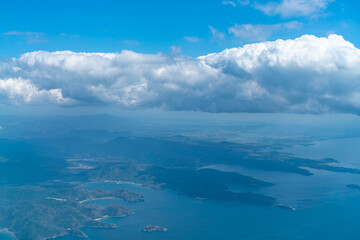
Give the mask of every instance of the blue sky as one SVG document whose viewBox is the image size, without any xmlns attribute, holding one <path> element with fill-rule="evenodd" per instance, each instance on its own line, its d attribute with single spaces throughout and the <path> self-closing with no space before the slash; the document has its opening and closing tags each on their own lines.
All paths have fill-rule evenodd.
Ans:
<svg viewBox="0 0 360 240">
<path fill-rule="evenodd" d="M 170 0 L 139 0 L 135 1 L 109 0 L 96 1 L 90 0 L 64 0 L 60 1 L 38 0 L 26 1 L 12 0 L 14 1 L 2 1 L 0 11 L 0 47 L 1 51 L 0 56 L 17 57 L 22 53 L 39 50 L 53 51 L 62 50 L 93 52 L 119 52 L 124 49 L 147 53 L 167 52 L 171 51 L 171 46 L 177 46 L 181 48 L 184 55 L 197 56 L 213 52 L 218 52 L 226 48 L 241 46 L 246 43 L 282 38 L 286 39 L 298 37 L 304 34 L 313 34 L 317 36 L 326 36 L 330 33 L 340 34 L 347 40 L 358 46 L 360 45 L 360 31 L 358 10 L 360 6 L 359 1 L 333 1 L 317 0 L 313 2 L 325 2 L 325 7 L 306 14 L 293 14 L 283 15 L 279 13 L 268 14 L 256 7 L 256 4 L 265 4 L 272 1 L 254 1 L 234 0 L 230 1 L 214 0 L 184 0 L 180 1 Z M 262 36 L 251 37 L 252 31 L 247 35 L 238 35 L 228 31 L 237 24 L 263 24 L 268 31 Z M 283 23 L 296 22 L 296 27 L 287 28 Z M 212 36 L 210 25 L 219 35 Z"/>
</svg>

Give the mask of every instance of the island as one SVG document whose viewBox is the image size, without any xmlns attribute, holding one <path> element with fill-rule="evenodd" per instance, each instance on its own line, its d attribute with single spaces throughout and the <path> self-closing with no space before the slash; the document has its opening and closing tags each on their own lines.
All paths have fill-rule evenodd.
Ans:
<svg viewBox="0 0 360 240">
<path fill-rule="evenodd" d="M 141 230 L 141 231 L 146 232 L 166 232 L 167 230 L 168 229 L 160 226 L 154 225 L 148 225 L 144 227 Z"/>
<path fill-rule="evenodd" d="M 348 184 L 347 187 L 350 188 L 360 190 L 360 186 L 358 185 L 352 184 Z"/>
</svg>

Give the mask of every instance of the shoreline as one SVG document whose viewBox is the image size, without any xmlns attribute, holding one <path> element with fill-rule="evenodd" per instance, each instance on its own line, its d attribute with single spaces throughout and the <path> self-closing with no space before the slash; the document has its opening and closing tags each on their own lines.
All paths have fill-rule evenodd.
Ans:
<svg viewBox="0 0 360 240">
<path fill-rule="evenodd" d="M 105 197 L 101 198 L 97 198 L 87 199 L 77 202 L 81 204 L 89 201 L 96 200 L 111 199 L 113 199 L 124 200 L 119 198 L 113 197 Z"/>
<path fill-rule="evenodd" d="M 137 183 L 129 181 L 125 181 L 119 180 L 120 181 L 110 180 L 104 180 L 103 182 L 109 183 L 108 182 L 112 183 L 121 184 L 127 184 L 140 186 L 144 186 L 143 184 L 139 183 Z"/>
<path fill-rule="evenodd" d="M 281 204 L 282 203 L 276 203 L 273 205 L 284 209 L 285 209 L 293 211 L 296 211 L 296 208 Z"/>
<path fill-rule="evenodd" d="M 16 239 L 16 235 L 7 228 L 3 228 L 1 229 L 0 230 L 0 234 L 3 234 L 8 236 L 14 239 Z"/>
</svg>

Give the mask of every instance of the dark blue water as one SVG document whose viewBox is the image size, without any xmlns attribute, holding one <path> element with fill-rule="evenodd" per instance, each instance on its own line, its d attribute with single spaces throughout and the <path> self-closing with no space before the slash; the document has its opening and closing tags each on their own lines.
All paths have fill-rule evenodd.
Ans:
<svg viewBox="0 0 360 240">
<path fill-rule="evenodd" d="M 313 176 L 305 176 L 276 172 L 267 172 L 245 169 L 237 166 L 215 165 L 211 167 L 226 171 L 235 171 L 275 183 L 275 186 L 258 191 L 277 198 L 281 203 L 295 207 L 297 211 L 289 211 L 273 207 L 264 207 L 252 205 L 228 204 L 220 202 L 196 200 L 178 195 L 172 191 L 156 190 L 128 184 L 102 183 L 88 184 L 84 187 L 91 188 L 101 187 L 108 190 L 114 189 L 119 187 L 144 194 L 146 201 L 141 203 L 127 203 L 120 200 L 111 199 L 91 201 L 85 204 L 95 203 L 105 206 L 115 202 L 136 211 L 134 215 L 121 218 L 113 218 L 104 220 L 118 224 L 119 228 L 115 229 L 99 229 L 83 228 L 84 232 L 92 239 L 119 239 L 130 240 L 134 239 L 155 240 L 162 240 L 169 239 L 180 240 L 195 239 L 199 240 L 226 239 L 258 240 L 335 239 L 360 239 L 360 228 L 358 227 L 360 218 L 360 191 L 346 188 L 346 185 L 351 183 L 360 184 L 360 175 L 337 173 L 311 169 Z M 317 142 L 314 146 L 292 148 L 292 152 L 299 156 L 319 158 L 326 157 L 332 157 L 336 158 L 346 165 L 359 166 L 355 156 L 359 156 L 360 149 L 356 148 L 358 142 L 345 139 Z M 139 230 L 147 224 L 154 224 L 167 227 L 169 232 L 144 233 Z M 234 186 L 229 186 L 235 191 L 245 190 Z M 71 239 L 69 236 L 61 239 Z"/>
</svg>

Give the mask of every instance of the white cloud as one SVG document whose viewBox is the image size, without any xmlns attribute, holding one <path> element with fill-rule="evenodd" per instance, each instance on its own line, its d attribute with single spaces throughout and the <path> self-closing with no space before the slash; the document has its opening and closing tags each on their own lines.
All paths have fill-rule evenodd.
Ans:
<svg viewBox="0 0 360 240">
<path fill-rule="evenodd" d="M 42 38 L 44 34 L 45 33 L 35 32 L 30 32 L 12 31 L 8 31 L 10 32 L 6 32 L 2 33 L 3 36 L 7 36 L 11 37 L 15 36 L 16 37 L 24 37 L 26 38 L 26 42 L 31 44 L 32 43 L 43 43 L 49 41 L 46 39 Z"/>
<path fill-rule="evenodd" d="M 224 5 L 230 5 L 234 7 L 236 7 L 236 3 L 232 1 L 223 0 L 222 3 Z"/>
<path fill-rule="evenodd" d="M 135 40 L 123 40 L 122 43 L 127 45 L 136 46 L 140 46 L 141 44 L 139 41 Z"/>
<path fill-rule="evenodd" d="M 243 6 L 249 5 L 250 4 L 250 0 L 238 0 L 239 4 Z"/>
<path fill-rule="evenodd" d="M 9 36 L 38 36 L 43 35 L 43 33 L 35 32 L 29 32 L 13 31 L 8 31 L 10 32 L 6 32 L 2 33 L 2 35 Z"/>
<path fill-rule="evenodd" d="M 283 17 L 305 17 L 323 14 L 327 7 L 329 3 L 334 0 L 282 0 L 278 2 L 273 1 L 263 4 L 255 3 L 254 7 L 269 16 L 279 15 Z"/>
<path fill-rule="evenodd" d="M 18 78 L 0 79 L 0 100 L 2 100 L 6 103 L 17 105 L 28 104 L 47 104 L 51 103 L 61 105 L 72 104 L 76 102 L 68 98 L 64 98 L 62 95 L 62 90 L 60 89 L 39 90 L 30 80 L 23 79 L 20 77 Z"/>
<path fill-rule="evenodd" d="M 284 28 L 291 29 L 297 29 L 301 27 L 302 27 L 302 23 L 301 23 L 297 21 L 292 21 L 288 22 L 282 23 L 282 25 Z"/>
<path fill-rule="evenodd" d="M 182 52 L 182 48 L 179 46 L 172 46 L 170 47 L 171 51 L 171 54 L 176 55 L 183 53 Z"/>
<path fill-rule="evenodd" d="M 186 38 L 184 39 L 190 42 L 198 42 L 201 40 L 197 37 L 191 36 L 187 36 L 183 37 Z"/>
<path fill-rule="evenodd" d="M 273 34 L 274 31 L 281 29 L 281 25 L 279 24 L 270 25 L 258 24 L 252 25 L 254 24 L 240 24 L 242 25 L 235 24 L 234 26 L 229 28 L 229 33 L 234 34 L 236 37 L 250 41 L 263 41 L 267 40 L 268 37 Z"/>
<path fill-rule="evenodd" d="M 305 35 L 297 39 L 249 44 L 242 47 L 229 49 L 197 58 L 171 54 L 144 54 L 127 51 L 119 53 L 77 53 L 69 51 L 51 52 L 38 51 L 24 54 L 18 59 L 0 60 L 0 103 L 22 105 L 26 104 L 89 105 L 114 105 L 120 108 L 133 109 L 153 107 L 176 110 L 194 110 L 216 112 L 300 112 L 315 113 L 332 111 L 360 113 L 360 50 L 337 34 L 321 38 L 309 35 Z"/>
<path fill-rule="evenodd" d="M 209 26 L 211 39 L 214 40 L 223 40 L 225 39 L 225 35 L 222 31 L 221 33 L 218 29 L 216 29 L 211 26 Z"/>
<path fill-rule="evenodd" d="M 302 24 L 296 21 L 292 21 L 290 22 L 283 23 L 277 24 L 242 24 L 240 25 L 236 24 L 232 27 L 229 28 L 229 33 L 233 34 L 240 39 L 243 39 L 249 41 L 264 41 L 268 39 L 273 33 L 282 29 L 292 29 L 299 28 Z"/>
</svg>

